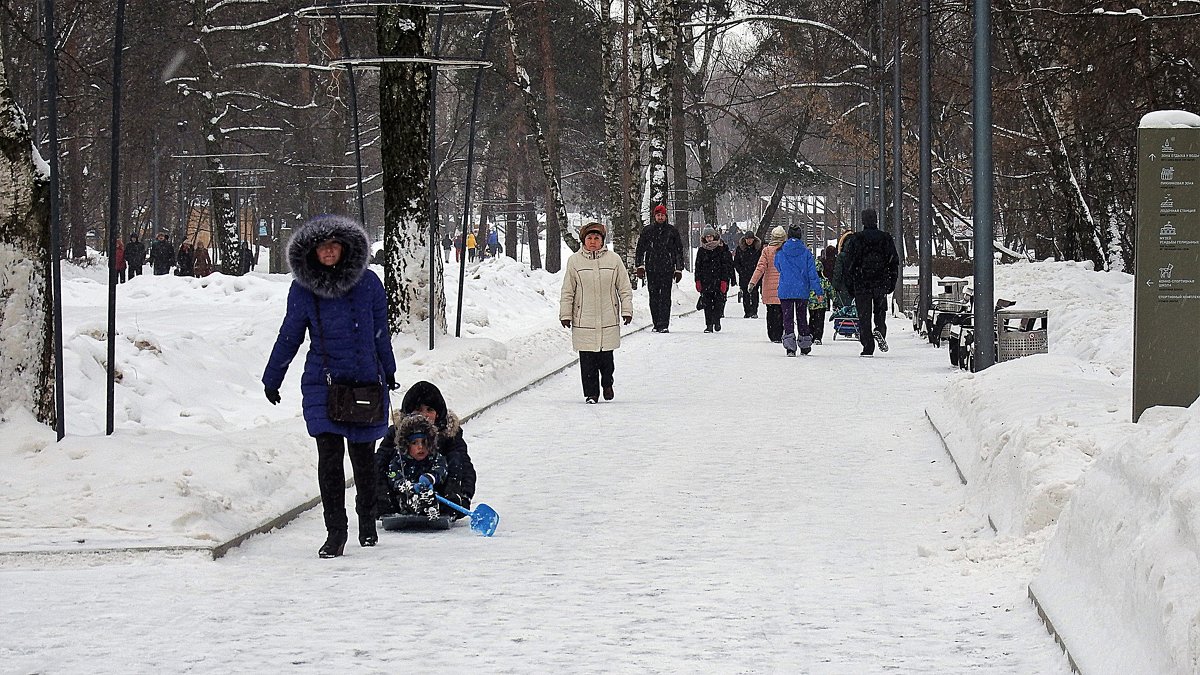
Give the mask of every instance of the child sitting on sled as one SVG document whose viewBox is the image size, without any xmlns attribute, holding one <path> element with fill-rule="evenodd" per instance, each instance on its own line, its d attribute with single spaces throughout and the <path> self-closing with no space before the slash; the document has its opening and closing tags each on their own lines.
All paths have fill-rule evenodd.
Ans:
<svg viewBox="0 0 1200 675">
<path fill-rule="evenodd" d="M 448 474 L 445 458 L 437 451 L 438 439 L 438 428 L 421 414 L 410 414 L 402 417 L 396 422 L 394 438 L 398 449 L 391 461 L 386 474 L 397 513 L 403 515 L 421 515 L 433 521 L 441 515 L 439 505 L 434 496 L 435 492 L 440 492 Z"/>
</svg>

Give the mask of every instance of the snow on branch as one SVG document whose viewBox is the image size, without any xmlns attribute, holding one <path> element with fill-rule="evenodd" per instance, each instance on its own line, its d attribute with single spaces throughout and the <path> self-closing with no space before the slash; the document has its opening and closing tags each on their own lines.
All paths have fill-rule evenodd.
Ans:
<svg viewBox="0 0 1200 675">
<path fill-rule="evenodd" d="M 285 69 L 305 69 L 326 72 L 331 72 L 338 69 L 333 67 L 317 64 L 307 64 L 284 62 L 247 62 L 228 66 L 226 69 L 231 70 L 260 67 L 269 67 Z"/>
<path fill-rule="evenodd" d="M 264 95 L 258 92 L 239 90 L 229 90 L 216 93 L 216 98 L 233 97 L 243 97 L 258 100 L 278 107 L 296 110 L 302 110 L 311 109 L 319 107 L 315 101 L 311 101 L 303 104 L 296 104 L 290 103 Z"/>
<path fill-rule="evenodd" d="M 229 135 L 236 132 L 249 131 L 283 131 L 283 127 L 261 126 L 238 126 L 240 127 L 221 128 L 221 133 L 224 135 Z"/>
<path fill-rule="evenodd" d="M 715 28 L 726 28 L 753 21 L 788 23 L 798 25 L 812 27 L 829 33 L 841 38 L 848 43 L 862 56 L 872 59 L 874 55 L 855 40 L 840 30 L 829 24 L 812 20 L 781 15 L 759 14 L 752 14 L 715 23 L 697 22 L 685 23 L 686 26 L 710 27 Z"/>
<path fill-rule="evenodd" d="M 782 85 L 769 92 L 751 97 L 748 101 L 762 101 L 780 94 L 788 90 L 797 89 L 829 88 L 854 87 L 861 88 L 869 91 L 873 91 L 871 88 L 861 83 L 848 81 L 841 81 L 839 82 L 811 83 L 798 83 Z"/>
<path fill-rule="evenodd" d="M 212 34 L 222 32 L 253 30 L 289 18 L 293 15 L 290 12 L 249 24 L 245 24 L 222 26 L 205 26 L 201 28 L 201 34 Z"/>
</svg>

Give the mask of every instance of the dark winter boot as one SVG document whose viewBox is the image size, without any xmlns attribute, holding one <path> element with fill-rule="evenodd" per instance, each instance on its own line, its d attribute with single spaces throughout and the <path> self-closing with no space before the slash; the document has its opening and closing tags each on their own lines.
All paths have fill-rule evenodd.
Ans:
<svg viewBox="0 0 1200 675">
<path fill-rule="evenodd" d="M 378 540 L 378 536 L 376 527 L 376 523 L 374 519 L 365 520 L 360 517 L 359 522 L 359 538 L 360 546 L 365 547 L 372 547 L 376 545 Z"/>
<path fill-rule="evenodd" d="M 346 530 L 329 531 L 324 544 L 319 549 L 318 554 L 320 558 L 331 558 L 343 556 L 347 535 Z"/>
</svg>

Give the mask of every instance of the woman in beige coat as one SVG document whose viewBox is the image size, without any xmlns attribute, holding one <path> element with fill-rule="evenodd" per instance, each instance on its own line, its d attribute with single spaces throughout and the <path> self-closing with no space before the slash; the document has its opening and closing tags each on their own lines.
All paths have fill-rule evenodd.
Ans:
<svg viewBox="0 0 1200 675">
<path fill-rule="evenodd" d="M 632 287 L 621 257 L 605 248 L 606 229 L 601 223 L 591 222 L 580 228 L 582 248 L 568 259 L 560 299 L 560 320 L 563 326 L 572 329 L 573 348 L 579 352 L 583 390 L 586 404 L 596 404 L 602 392 L 605 400 L 613 400 L 613 351 L 620 346 L 620 326 L 632 321 Z"/>
<path fill-rule="evenodd" d="M 767 307 L 766 317 L 768 337 L 773 342 L 778 343 L 782 341 L 783 333 L 782 310 L 778 293 L 779 273 L 774 264 L 774 258 L 776 253 L 786 240 L 786 232 L 780 225 L 772 229 L 767 245 L 763 249 L 750 282 L 751 287 L 761 283 L 763 301 Z"/>
</svg>

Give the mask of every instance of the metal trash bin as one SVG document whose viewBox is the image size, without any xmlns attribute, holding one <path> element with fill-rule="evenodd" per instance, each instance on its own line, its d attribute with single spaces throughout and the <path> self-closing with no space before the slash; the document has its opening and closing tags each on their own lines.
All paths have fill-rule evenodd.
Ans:
<svg viewBox="0 0 1200 675">
<path fill-rule="evenodd" d="M 1048 309 L 1024 309 L 1006 308 L 995 312 L 997 349 L 996 361 L 1001 362 L 1034 354 L 1048 353 L 1047 323 Z"/>
</svg>

